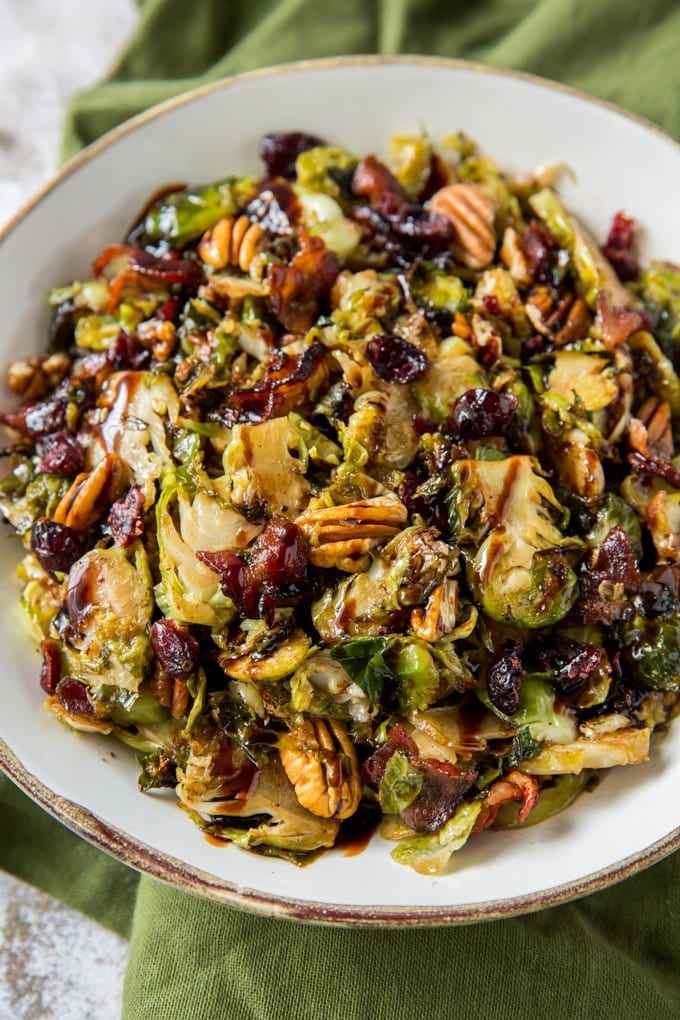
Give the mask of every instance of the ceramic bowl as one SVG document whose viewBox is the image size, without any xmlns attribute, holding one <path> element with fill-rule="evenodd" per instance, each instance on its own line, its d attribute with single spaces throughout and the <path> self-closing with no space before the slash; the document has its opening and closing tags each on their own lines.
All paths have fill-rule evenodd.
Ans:
<svg viewBox="0 0 680 1020">
<path fill-rule="evenodd" d="M 634 215 L 643 227 L 643 253 L 680 262 L 680 234 L 674 214 L 680 170 L 680 147 L 659 130 L 608 105 L 538 79 L 457 62 L 415 58 L 357 58 L 289 65 L 229 79 L 177 98 L 125 124 L 75 159 L 8 227 L 0 242 L 0 361 L 43 347 L 47 320 L 44 295 L 48 288 L 83 275 L 104 244 L 120 239 L 150 194 L 167 182 L 208 180 L 258 169 L 255 145 L 266 131 L 301 129 L 361 153 L 384 153 L 391 134 L 427 131 L 435 138 L 462 130 L 507 171 L 522 171 L 541 163 L 566 161 L 574 172 L 562 185 L 563 198 L 601 240 L 617 210 Z M 304 868 L 208 842 L 179 809 L 173 792 L 143 795 L 136 790 L 138 767 L 132 752 L 105 739 L 76 735 L 42 709 L 44 697 L 37 682 L 41 659 L 21 630 L 13 568 L 21 554 L 16 540 L 7 536 L 0 545 L 0 612 L 3 664 L 0 676 L 0 763 L 11 778 L 42 806 L 87 839 L 128 864 L 176 886 L 247 910 L 320 922 L 354 925 L 433 925 L 500 917 L 557 903 L 614 882 L 664 856 L 680 843 L 680 723 L 656 740 L 649 764 L 610 771 L 595 791 L 546 823 L 522 832 L 483 833 L 453 858 L 449 871 L 436 878 L 425 878 L 391 861 L 389 844 L 376 835 L 361 853 L 335 848 Z"/>
</svg>

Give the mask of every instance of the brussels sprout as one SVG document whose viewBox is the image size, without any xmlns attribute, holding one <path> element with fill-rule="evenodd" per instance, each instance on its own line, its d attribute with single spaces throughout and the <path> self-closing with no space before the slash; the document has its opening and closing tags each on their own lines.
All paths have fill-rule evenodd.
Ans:
<svg viewBox="0 0 680 1020">
<path fill-rule="evenodd" d="M 135 694 L 121 688 L 114 688 L 103 685 L 95 689 L 94 696 L 98 705 L 105 709 L 105 716 L 120 727 L 143 729 L 162 723 L 170 717 L 169 709 L 161 706 L 153 693 L 143 687 Z"/>
<path fill-rule="evenodd" d="M 607 409 L 619 394 L 614 368 L 609 357 L 594 353 L 586 353 L 575 350 L 561 350 L 555 352 L 553 367 L 547 378 L 546 385 L 549 392 L 560 396 L 571 405 L 581 406 L 589 414 Z"/>
<path fill-rule="evenodd" d="M 566 744 L 556 744 L 545 748 L 535 757 L 523 764 L 522 770 L 531 775 L 579 774 L 585 769 L 598 769 L 642 763 L 648 759 L 651 730 L 646 727 L 638 728 L 630 726 L 615 732 L 603 735 L 596 739 L 578 739 Z"/>
<path fill-rule="evenodd" d="M 320 818 L 300 805 L 293 787 L 278 760 L 272 760 L 257 771 L 257 782 L 251 784 L 246 796 L 220 795 L 220 788 L 211 787 L 210 780 L 190 778 L 191 758 L 185 772 L 181 772 L 177 790 L 178 796 L 198 825 L 212 834 L 228 840 L 241 847 L 289 851 L 303 853 L 334 845 L 340 822 L 333 818 Z"/>
<path fill-rule="evenodd" d="M 340 447 L 304 418 L 294 412 L 289 412 L 288 420 L 298 432 L 304 445 L 306 456 L 313 464 L 324 467 L 338 466 L 341 460 L 342 452 Z"/>
<path fill-rule="evenodd" d="M 199 237 L 222 218 L 236 213 L 247 201 L 257 184 L 257 177 L 244 177 L 227 179 L 200 187 L 189 188 L 167 194 L 150 208 L 144 219 L 144 232 L 151 241 L 165 241 L 175 248 L 182 249 L 191 241 Z"/>
<path fill-rule="evenodd" d="M 640 279 L 639 289 L 643 301 L 656 317 L 655 333 L 668 357 L 672 358 L 677 366 L 680 361 L 679 353 L 680 337 L 680 271 L 677 266 L 670 263 L 652 262 L 643 272 Z"/>
<path fill-rule="evenodd" d="M 464 339 L 454 336 L 443 341 L 439 346 L 436 354 L 424 375 L 411 385 L 425 416 L 436 424 L 441 424 L 449 415 L 456 399 L 468 390 L 484 386 L 484 377 L 471 347 Z"/>
<path fill-rule="evenodd" d="M 522 679 L 520 691 L 520 709 L 509 717 L 514 726 L 528 728 L 532 739 L 538 743 L 563 744 L 573 741 L 577 735 L 577 728 L 574 713 L 558 702 L 555 693 L 545 678 L 537 674 L 529 674 Z"/>
<path fill-rule="evenodd" d="M 595 548 L 601 544 L 614 527 L 622 526 L 638 558 L 642 556 L 642 534 L 640 520 L 636 512 L 624 499 L 612 492 L 607 492 L 599 500 L 586 506 L 583 511 L 585 521 L 584 540 L 589 548 Z"/>
<path fill-rule="evenodd" d="M 105 350 L 119 334 L 121 329 L 121 324 L 118 318 L 109 314 L 90 314 L 79 317 L 74 332 L 75 344 L 84 349 L 98 351 Z"/>
<path fill-rule="evenodd" d="M 296 157 L 295 168 L 297 184 L 307 189 L 323 193 L 337 198 L 341 192 L 339 180 L 353 170 L 359 162 L 358 158 L 347 151 L 337 147 L 321 145 L 305 150 Z"/>
<path fill-rule="evenodd" d="M 261 529 L 251 524 L 222 498 L 205 478 L 205 488 L 198 491 L 180 483 L 176 474 L 167 474 L 163 480 L 156 506 L 156 535 L 158 544 L 160 581 L 155 590 L 157 602 L 165 616 L 183 623 L 191 623 L 214 627 L 224 626 L 235 612 L 232 603 L 221 591 L 217 574 L 196 557 L 198 551 L 236 551 L 245 547 Z"/>
<path fill-rule="evenodd" d="M 303 712 L 313 715 L 337 716 L 341 718 L 348 718 L 358 723 L 367 722 L 372 713 L 370 699 L 363 689 L 355 682 L 340 662 L 327 651 L 316 651 L 308 656 L 290 679 L 292 710 L 296 712 Z"/>
<path fill-rule="evenodd" d="M 15 529 L 27 547 L 29 543 L 32 526 L 38 518 L 45 517 L 52 518 L 61 500 L 68 490 L 71 483 L 69 479 L 61 476 L 37 472 L 34 462 L 28 458 L 20 458 L 0 484 L 0 513 Z"/>
<path fill-rule="evenodd" d="M 390 139 L 389 152 L 389 160 L 396 177 L 409 198 L 417 198 L 427 183 L 431 173 L 432 163 L 432 148 L 429 139 L 425 136 L 394 136 Z"/>
<path fill-rule="evenodd" d="M 63 584 L 56 581 L 43 570 L 34 554 L 31 553 L 23 558 L 16 571 L 18 577 L 23 585 L 20 598 L 23 621 L 29 634 L 38 642 L 49 636 L 51 624 L 61 607 L 64 595 Z"/>
<path fill-rule="evenodd" d="M 306 450 L 302 434 L 287 417 L 279 417 L 254 425 L 236 425 L 232 432 L 232 438 L 223 455 L 224 471 L 230 487 L 230 498 L 233 505 L 246 511 L 257 510 L 291 519 L 297 516 L 306 505 L 311 494 L 311 483 L 304 477 L 307 466 Z"/>
<path fill-rule="evenodd" d="M 634 683 L 643 689 L 654 690 L 680 691 L 680 609 L 671 614 L 654 619 L 646 619 L 638 612 L 632 620 L 620 624 L 620 631 L 625 662 Z"/>
<path fill-rule="evenodd" d="M 378 477 L 389 476 L 390 469 L 404 470 L 413 460 L 418 450 L 418 437 L 413 424 L 413 417 L 417 407 L 407 386 L 386 384 L 381 391 L 373 390 L 360 395 L 355 402 L 353 411 L 345 425 L 340 424 L 340 435 L 346 460 L 361 466 L 367 465 Z"/>
<path fill-rule="evenodd" d="M 391 856 L 396 863 L 411 866 L 418 874 L 433 875 L 441 873 L 449 861 L 452 854 L 464 846 L 470 836 L 483 802 L 479 799 L 459 804 L 452 818 L 436 833 L 420 836 L 415 836 L 403 842 L 392 851 Z"/>
<path fill-rule="evenodd" d="M 498 315 L 511 324 L 513 335 L 524 339 L 533 333 L 533 328 L 528 318 L 522 301 L 513 278 L 507 270 L 501 267 L 494 267 L 484 271 L 478 281 L 474 296 L 475 307 L 483 314 L 488 314 L 487 307 L 488 302 L 484 302 L 485 298 L 494 298 L 498 306 Z"/>
<path fill-rule="evenodd" d="M 452 532 L 463 548 L 470 583 L 483 611 L 494 620 L 514 627 L 533 628 L 551 625 L 564 617 L 575 600 L 577 592 L 576 577 L 567 558 L 567 550 L 580 544 L 572 539 L 565 539 L 558 526 L 565 513 L 546 479 L 535 472 L 532 458 L 520 455 L 497 461 L 456 461 L 451 467 L 452 485 L 450 520 Z M 465 551 L 471 541 L 472 549 Z"/>
<path fill-rule="evenodd" d="M 299 628 L 289 634 L 284 634 L 281 640 L 274 646 L 249 654 L 233 657 L 229 651 L 221 653 L 217 661 L 228 677 L 244 682 L 264 682 L 278 680 L 293 674 L 305 660 L 312 645 L 311 638 Z"/>
<path fill-rule="evenodd" d="M 461 278 L 444 271 L 431 263 L 425 262 L 418 266 L 410 282 L 411 293 L 415 301 L 419 304 L 445 310 L 454 316 L 457 311 L 466 310 L 469 305 L 469 293 Z"/>
<path fill-rule="evenodd" d="M 392 635 L 385 637 L 363 637 L 342 641 L 333 647 L 331 656 L 342 663 L 347 673 L 372 701 L 378 703 L 382 700 L 387 704 L 395 701 L 401 714 L 407 715 L 414 711 L 422 711 L 457 684 L 448 682 L 448 673 L 454 673 L 449 662 L 435 658 L 434 648 L 418 638 Z M 460 662 L 456 659 L 459 674 L 462 670 Z"/>
<path fill-rule="evenodd" d="M 293 188 L 300 201 L 303 212 L 303 221 L 310 234 L 321 237 L 329 250 L 336 253 L 342 264 L 356 248 L 361 240 L 361 229 L 359 224 L 345 217 L 339 204 L 327 194 L 298 185 Z"/>
<path fill-rule="evenodd" d="M 128 553 L 120 547 L 94 549 L 84 554 L 71 568 L 67 581 L 65 604 L 72 626 L 62 647 L 65 671 L 70 676 L 94 688 L 107 686 L 137 693 L 142 682 L 149 673 L 152 655 L 148 634 L 153 607 L 152 582 L 147 558 L 143 547 L 138 541 Z"/>
<path fill-rule="evenodd" d="M 489 741 L 504 740 L 517 735 L 517 727 L 506 717 L 501 718 L 496 711 L 489 708 L 474 696 L 468 696 L 455 704 L 431 707 L 424 711 L 411 714 L 410 721 L 414 727 L 413 735 L 424 756 L 437 748 L 439 756 L 455 760 L 457 756 L 464 759 L 486 750 Z M 428 741 L 427 749 L 423 747 L 421 741 L 423 737 Z"/>
<path fill-rule="evenodd" d="M 396 751 L 390 757 L 385 768 L 378 795 L 383 814 L 398 814 L 412 803 L 421 791 L 424 780 L 424 773 L 413 766 L 402 752 Z"/>
<path fill-rule="evenodd" d="M 598 293 L 604 290 L 611 305 L 624 307 L 633 304 L 633 295 L 619 280 L 614 270 L 583 225 L 566 210 L 553 190 L 547 187 L 528 198 L 533 211 L 546 225 L 559 244 L 569 252 L 574 270 L 587 304 L 595 310 Z"/>
<path fill-rule="evenodd" d="M 680 380 L 672 362 L 664 353 L 652 335 L 643 329 L 632 334 L 628 341 L 630 348 L 639 361 L 641 372 L 644 376 L 646 384 L 654 395 L 662 401 L 668 401 L 676 428 L 680 419 Z"/>
</svg>

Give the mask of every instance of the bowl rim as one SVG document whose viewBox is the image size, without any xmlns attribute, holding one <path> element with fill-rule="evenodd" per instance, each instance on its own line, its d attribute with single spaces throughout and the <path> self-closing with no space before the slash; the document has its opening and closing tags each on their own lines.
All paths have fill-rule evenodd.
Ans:
<svg viewBox="0 0 680 1020">
<path fill-rule="evenodd" d="M 436 906 L 332 904 L 281 896 L 238 886 L 235 882 L 218 877 L 152 847 L 100 818 L 97 814 L 59 794 L 27 770 L 9 746 L 0 737 L 0 768 L 16 786 L 58 821 L 105 853 L 131 868 L 185 892 L 250 913 L 317 924 L 359 928 L 404 927 L 419 928 L 497 920 L 552 907 L 609 887 L 663 859 L 680 846 L 680 826 L 645 848 L 611 865 L 578 879 L 550 888 L 505 899 Z M 39 204 L 68 177 L 119 140 L 175 108 L 189 104 L 199 98 L 245 81 L 296 73 L 353 66 L 382 66 L 399 65 L 439 67 L 514 79 L 572 97 L 609 111 L 650 131 L 680 150 L 680 142 L 669 132 L 653 122 L 610 101 L 532 73 L 462 59 L 414 54 L 389 55 L 367 54 L 303 60 L 272 65 L 207 82 L 166 99 L 119 124 L 71 158 L 0 228 L 0 246 Z"/>
</svg>

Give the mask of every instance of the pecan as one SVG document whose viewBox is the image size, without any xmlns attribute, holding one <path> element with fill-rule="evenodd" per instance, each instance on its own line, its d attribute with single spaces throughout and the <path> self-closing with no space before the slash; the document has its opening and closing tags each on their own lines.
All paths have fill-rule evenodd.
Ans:
<svg viewBox="0 0 680 1020">
<path fill-rule="evenodd" d="M 247 216 L 241 215 L 235 219 L 231 216 L 222 218 L 215 226 L 204 234 L 199 244 L 198 251 L 202 261 L 216 269 L 223 269 L 228 266 L 238 267 L 244 272 L 248 272 L 255 257 L 262 249 L 266 240 L 263 230 L 259 223 L 252 223 Z"/>
<path fill-rule="evenodd" d="M 449 246 L 457 260 L 464 265 L 474 268 L 482 268 L 492 261 L 496 247 L 497 239 L 494 227 L 495 203 L 476 184 L 467 182 L 446 186 L 435 193 L 430 200 L 430 209 L 448 219 L 452 226 L 454 234 Z"/>
<path fill-rule="evenodd" d="M 423 640 L 434 643 L 454 630 L 456 623 L 456 616 L 458 597 L 458 583 L 452 579 L 446 579 L 430 593 L 425 606 L 412 610 L 410 617 L 410 625 L 415 634 Z"/>
<path fill-rule="evenodd" d="M 310 544 L 309 558 L 313 565 L 326 568 L 335 567 L 346 572 L 357 572 L 364 569 L 368 562 L 368 555 L 372 549 L 392 538 L 400 531 L 408 516 L 408 510 L 398 498 L 387 496 L 378 496 L 338 506 L 307 510 L 296 519 L 296 523 L 306 535 Z"/>
<path fill-rule="evenodd" d="M 10 388 L 25 401 L 32 401 L 41 398 L 58 385 L 65 376 L 69 366 L 69 359 L 66 353 L 56 352 L 17 360 L 11 363 L 8 369 L 7 378 Z"/>
<path fill-rule="evenodd" d="M 114 454 L 107 454 L 92 471 L 77 475 L 68 491 L 60 501 L 54 514 L 54 521 L 78 532 L 86 530 L 98 520 L 109 508 L 113 500 L 119 495 L 124 483 L 124 468 L 118 456 Z"/>
<path fill-rule="evenodd" d="M 592 323 L 592 316 L 582 298 L 575 298 L 573 294 L 559 295 L 550 285 L 538 284 L 532 288 L 527 298 L 525 306 L 527 316 L 537 332 L 551 339 L 555 346 L 561 346 L 586 336 Z"/>
<path fill-rule="evenodd" d="M 356 751 L 342 723 L 334 719 L 323 720 L 319 718 L 307 721 L 292 729 L 289 737 L 284 738 L 280 752 L 281 761 L 287 776 L 293 785 L 300 804 L 315 815 L 326 818 L 334 817 L 341 819 L 348 817 L 356 811 L 362 797 L 363 787 Z"/>
<path fill-rule="evenodd" d="M 673 445 L 670 407 L 668 403 L 652 396 L 648 398 L 638 410 L 636 417 L 631 419 L 629 429 L 629 444 L 632 449 L 647 459 L 652 460 L 671 460 L 673 455 Z"/>
</svg>

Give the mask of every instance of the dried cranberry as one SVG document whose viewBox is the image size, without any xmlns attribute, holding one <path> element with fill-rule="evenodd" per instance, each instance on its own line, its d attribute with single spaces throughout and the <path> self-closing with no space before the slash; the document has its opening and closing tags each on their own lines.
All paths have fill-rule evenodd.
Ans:
<svg viewBox="0 0 680 1020">
<path fill-rule="evenodd" d="M 175 322 L 183 306 L 182 300 L 178 298 L 168 298 L 157 310 L 154 317 L 161 321 L 170 321 Z"/>
<path fill-rule="evenodd" d="M 49 474 L 72 476 L 82 472 L 84 463 L 84 456 L 83 451 L 76 438 L 66 431 L 62 431 L 47 436 L 42 440 L 39 470 Z"/>
<path fill-rule="evenodd" d="M 433 259 L 442 254 L 448 249 L 453 230 L 450 221 L 445 217 L 426 209 L 421 205 L 403 202 L 391 192 L 387 192 L 372 206 L 355 206 L 351 212 L 352 217 L 362 226 L 365 242 L 374 250 L 398 265 L 410 265 L 415 258 Z"/>
<path fill-rule="evenodd" d="M 552 278 L 555 259 L 559 246 L 546 227 L 536 220 L 532 220 L 522 236 L 522 245 L 527 261 L 530 275 L 535 282 L 549 282 Z"/>
<path fill-rule="evenodd" d="M 501 316 L 502 312 L 498 298 L 494 295 L 488 294 L 482 297 L 482 302 L 487 312 L 491 315 L 497 317 Z"/>
<path fill-rule="evenodd" d="M 525 671 L 522 664 L 518 646 L 511 649 L 491 667 L 487 681 L 487 689 L 489 698 L 493 706 L 502 713 L 509 716 L 518 711 L 520 704 L 521 681 Z"/>
<path fill-rule="evenodd" d="M 619 619 L 629 619 L 633 614 L 633 607 L 629 597 L 639 592 L 642 582 L 635 552 L 624 529 L 617 525 L 608 534 L 601 544 L 594 549 L 589 550 L 580 566 L 578 575 L 579 587 L 578 598 L 571 611 L 571 619 L 580 623 L 602 622 L 608 625 Z"/>
<path fill-rule="evenodd" d="M 602 649 L 594 646 L 586 646 L 564 636 L 557 635 L 542 641 L 537 648 L 540 669 L 551 672 L 550 684 L 557 693 L 566 696 L 573 693 L 583 686 L 595 669 L 600 665 L 603 655 Z"/>
<path fill-rule="evenodd" d="M 637 225 L 635 220 L 619 212 L 615 216 L 607 239 L 602 249 L 604 254 L 612 264 L 620 280 L 624 282 L 634 281 L 639 278 L 640 268 L 635 249 Z"/>
<path fill-rule="evenodd" d="M 308 568 L 309 546 L 303 531 L 296 525 L 282 518 L 273 518 L 253 543 L 248 558 L 226 551 L 211 552 L 199 551 L 196 556 L 219 575 L 221 589 L 235 604 L 243 615 L 271 619 L 276 606 L 298 601 L 308 587 Z"/>
<path fill-rule="evenodd" d="M 139 340 L 121 330 L 116 338 L 108 345 L 106 353 L 109 362 L 113 368 L 119 371 L 124 370 L 142 370 L 149 367 L 152 357 L 150 351 L 145 348 Z"/>
<path fill-rule="evenodd" d="M 0 423 L 18 431 L 33 438 L 37 438 L 61 431 L 65 428 L 66 420 L 67 399 L 57 398 L 29 405 L 13 412 L 0 412 Z"/>
<path fill-rule="evenodd" d="M 502 435 L 513 422 L 518 405 L 518 399 L 512 394 L 503 394 L 483 388 L 476 388 L 467 391 L 455 400 L 449 419 L 449 424 L 455 439 L 479 439 L 494 435 Z"/>
<path fill-rule="evenodd" d="M 404 384 L 409 383 L 419 378 L 426 372 L 429 363 L 425 353 L 408 341 L 396 335 L 390 334 L 377 334 L 368 342 L 366 349 L 366 356 L 379 377 L 389 383 Z"/>
<path fill-rule="evenodd" d="M 448 527 L 448 516 L 446 502 L 446 495 L 444 491 L 423 492 L 420 480 L 414 475 L 406 475 L 398 489 L 399 497 L 406 507 L 411 515 L 418 514 L 430 525 L 435 527 L 443 533 Z M 420 488 L 420 492 L 416 491 Z"/>
<path fill-rule="evenodd" d="M 57 684 L 55 693 L 62 706 L 69 715 L 76 715 L 94 717 L 97 713 L 88 696 L 88 688 L 82 682 L 70 677 L 64 677 Z"/>
<path fill-rule="evenodd" d="M 199 658 L 199 644 L 187 628 L 172 620 L 163 619 L 156 622 L 152 625 L 150 633 L 151 645 L 158 661 L 165 672 L 175 678 L 186 678 L 196 669 Z"/>
<path fill-rule="evenodd" d="M 71 567 L 83 554 L 85 547 L 82 537 L 75 531 L 66 525 L 58 523 L 46 517 L 36 519 L 33 525 L 31 535 L 31 547 L 42 567 L 51 575 L 58 573 L 67 573 Z"/>
<path fill-rule="evenodd" d="M 418 414 L 413 414 L 412 419 L 414 430 L 418 436 L 421 436 L 430 433 L 434 433 L 438 431 L 437 425 L 429 420 Z"/>
<path fill-rule="evenodd" d="M 352 192 L 357 196 L 368 197 L 371 204 L 375 204 L 386 192 L 403 198 L 403 189 L 400 183 L 387 167 L 373 155 L 369 155 L 358 164 L 354 171 L 352 179 Z"/>
<path fill-rule="evenodd" d="M 138 538 L 144 533 L 144 494 L 139 486 L 135 486 L 130 489 L 125 497 L 113 503 L 108 516 L 108 523 L 115 543 L 124 548 L 130 548 Z"/>
<path fill-rule="evenodd" d="M 40 648 L 43 658 L 39 679 L 40 685 L 45 692 L 50 695 L 55 693 L 61 674 L 61 654 L 58 642 L 51 639 L 45 639 L 40 642 Z"/>
<path fill-rule="evenodd" d="M 298 131 L 291 132 L 272 132 L 264 135 L 260 140 L 258 147 L 258 156 L 262 159 L 270 176 L 279 176 L 289 179 L 295 179 L 295 165 L 297 156 L 308 150 L 325 144 L 316 136 Z"/>
</svg>

